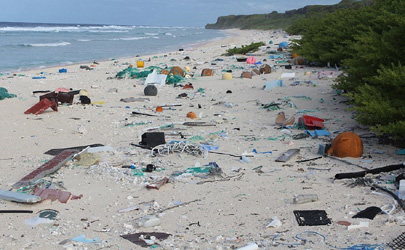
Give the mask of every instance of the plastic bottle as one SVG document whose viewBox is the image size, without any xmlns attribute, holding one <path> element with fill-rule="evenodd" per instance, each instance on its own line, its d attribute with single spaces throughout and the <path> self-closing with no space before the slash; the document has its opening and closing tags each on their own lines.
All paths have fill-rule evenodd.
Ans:
<svg viewBox="0 0 405 250">
<path fill-rule="evenodd" d="M 405 180 L 400 180 L 399 185 L 398 196 L 401 200 L 405 200 Z"/>
<path fill-rule="evenodd" d="M 137 222 L 138 227 L 152 227 L 160 225 L 161 223 L 160 219 L 154 215 L 147 215 L 143 217 Z"/>
<path fill-rule="evenodd" d="M 296 204 L 302 204 L 312 202 L 314 202 L 318 200 L 318 196 L 315 194 L 303 194 L 299 195 L 298 194 L 295 198 L 294 196 L 293 203 Z"/>
</svg>

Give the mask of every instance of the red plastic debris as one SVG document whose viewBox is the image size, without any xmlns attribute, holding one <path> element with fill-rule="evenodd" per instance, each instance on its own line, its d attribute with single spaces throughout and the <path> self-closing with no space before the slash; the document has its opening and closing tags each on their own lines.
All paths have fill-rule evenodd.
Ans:
<svg viewBox="0 0 405 250">
<path fill-rule="evenodd" d="M 318 129 L 322 129 L 324 126 L 323 121 L 324 123 L 324 120 L 316 117 L 305 115 L 304 115 L 300 118 L 299 119 L 299 123 L 303 123 L 307 129 L 311 130 Z"/>
<path fill-rule="evenodd" d="M 34 194 L 41 197 L 41 201 L 48 199 L 50 199 L 53 201 L 58 200 L 62 203 L 67 203 L 67 202 L 71 195 L 71 193 L 66 191 L 59 190 L 46 188 L 47 189 L 36 188 Z"/>
<path fill-rule="evenodd" d="M 30 113 L 37 115 L 42 113 L 47 109 L 51 107 L 54 111 L 58 111 L 57 105 L 58 104 L 46 98 L 45 98 L 24 112 L 24 114 L 32 114 Z"/>
<path fill-rule="evenodd" d="M 77 200 L 82 198 L 83 196 L 83 194 L 79 194 L 81 195 L 76 196 L 78 195 L 73 195 L 71 196 L 71 200 Z"/>
</svg>

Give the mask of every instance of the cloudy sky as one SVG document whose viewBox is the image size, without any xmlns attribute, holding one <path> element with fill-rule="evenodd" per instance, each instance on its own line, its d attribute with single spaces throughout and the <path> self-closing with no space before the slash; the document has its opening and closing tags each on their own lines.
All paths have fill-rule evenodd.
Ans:
<svg viewBox="0 0 405 250">
<path fill-rule="evenodd" d="M 327 5 L 338 3 L 341 0 L 0 0 L 0 21 L 19 22 L 67 23 L 98 24 L 146 25 L 165 26 L 196 26 L 201 27 L 208 23 L 215 23 L 218 16 L 222 16 L 236 14 L 255 14 L 268 13 L 274 11 L 283 12 L 287 10 L 295 9 L 309 5 L 314 5 L 318 4 Z"/>
</svg>

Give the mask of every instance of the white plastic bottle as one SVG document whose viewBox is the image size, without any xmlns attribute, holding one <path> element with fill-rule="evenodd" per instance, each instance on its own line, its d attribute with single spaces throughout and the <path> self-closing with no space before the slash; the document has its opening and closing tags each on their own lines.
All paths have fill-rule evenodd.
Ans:
<svg viewBox="0 0 405 250">
<path fill-rule="evenodd" d="M 161 220 L 157 217 L 154 215 L 147 215 L 143 217 L 137 222 L 138 227 L 152 227 L 157 226 L 161 224 Z"/>
<path fill-rule="evenodd" d="M 405 200 L 405 180 L 400 180 L 399 185 L 398 196 L 401 200 Z"/>
<path fill-rule="evenodd" d="M 315 194 L 303 194 L 299 195 L 298 194 L 295 198 L 294 196 L 293 203 L 296 204 L 302 204 L 312 202 L 314 202 L 318 200 L 318 196 Z"/>
</svg>

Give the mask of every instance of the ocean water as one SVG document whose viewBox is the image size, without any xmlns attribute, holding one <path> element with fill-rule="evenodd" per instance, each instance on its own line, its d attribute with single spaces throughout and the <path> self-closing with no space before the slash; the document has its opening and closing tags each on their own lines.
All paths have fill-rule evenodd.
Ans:
<svg viewBox="0 0 405 250">
<path fill-rule="evenodd" d="M 223 32 L 216 30 L 207 30 L 201 27 L 159 27 L 137 26 L 105 25 L 86 25 L 52 24 L 20 23 L 0 22 L 0 72 L 13 72 L 28 69 L 85 62 L 90 62 L 94 60 L 108 60 L 108 59 L 173 51 L 183 48 L 191 47 L 196 44 L 227 36 Z"/>
</svg>

